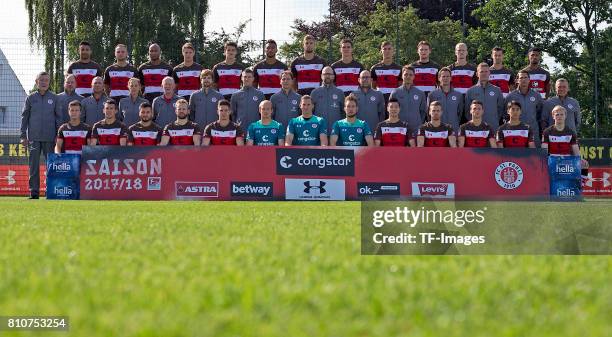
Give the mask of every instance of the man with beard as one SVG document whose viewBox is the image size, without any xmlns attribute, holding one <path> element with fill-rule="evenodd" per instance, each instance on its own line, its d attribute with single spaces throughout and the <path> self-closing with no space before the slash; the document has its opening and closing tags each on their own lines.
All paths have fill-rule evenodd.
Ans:
<svg viewBox="0 0 612 337">
<path fill-rule="evenodd" d="M 266 41 L 265 52 L 266 56 L 265 59 L 256 64 L 253 69 L 254 70 L 255 82 L 254 86 L 258 87 L 260 91 L 264 93 L 266 100 L 270 100 L 271 96 L 276 93 L 281 91 L 280 75 L 284 71 L 288 69 L 286 64 L 280 61 L 276 58 L 277 50 L 277 44 L 275 40 L 270 39 Z"/>
<path fill-rule="evenodd" d="M 244 132 L 240 125 L 231 121 L 230 116 L 231 116 L 230 103 L 226 100 L 221 100 L 218 104 L 218 120 L 206 126 L 204 133 L 203 146 L 216 145 L 233 145 L 244 146 Z"/>
<path fill-rule="evenodd" d="M 64 92 L 57 95 L 58 102 L 57 106 L 58 112 L 56 113 L 57 117 L 56 124 L 58 127 L 63 124 L 69 121 L 70 118 L 68 109 L 69 103 L 75 100 L 81 102 L 84 98 L 84 97 L 76 93 L 75 89 L 76 83 L 75 77 L 72 73 L 65 76 L 64 85 Z M 79 113 L 80 111 L 80 105 L 79 107 Z"/>
<path fill-rule="evenodd" d="M 154 120 L 158 125 L 167 125 L 175 120 L 176 112 L 176 103 L 181 97 L 175 94 L 175 83 L 173 77 L 165 77 L 162 81 L 162 87 L 164 94 L 154 99 L 152 106 L 153 106 Z"/>
<path fill-rule="evenodd" d="M 300 95 L 310 95 L 314 89 L 320 86 L 321 75 L 322 69 L 328 64 L 325 60 L 315 54 L 315 38 L 311 35 L 306 35 L 303 40 L 303 46 L 304 54 L 295 59 L 291 64 L 291 71 L 296 79 L 295 83 L 297 91 Z"/>
<path fill-rule="evenodd" d="M 176 115 L 176 120 L 166 125 L 163 130 L 160 146 L 173 145 L 193 145 L 198 146 L 201 144 L 202 130 L 199 126 L 188 119 L 189 113 L 189 106 L 187 100 L 183 99 L 179 99 L 176 103 L 176 107 L 175 111 Z"/>
<path fill-rule="evenodd" d="M 522 69 L 528 72 L 530 79 L 529 87 L 535 90 L 540 94 L 544 100 L 550 90 L 550 73 L 541 67 L 541 59 L 542 49 L 535 47 L 529 49 L 528 55 L 529 63 L 526 67 Z"/>
<path fill-rule="evenodd" d="M 155 98 L 162 95 L 163 91 L 161 86 L 161 82 L 164 77 L 173 76 L 172 72 L 173 68 L 161 59 L 161 47 L 156 43 L 154 43 L 149 46 L 148 53 L 148 62 L 142 64 L 138 69 L 140 78 L 144 87 L 144 96 L 151 104 Z"/>
<path fill-rule="evenodd" d="M 88 142 L 91 136 L 91 129 L 89 125 L 82 123 L 80 118 L 81 110 L 81 103 L 77 100 L 69 102 L 69 121 L 59 127 L 56 139 L 55 149 L 55 153 L 66 153 L 81 154 L 83 146 L 88 144 Z"/>
<path fill-rule="evenodd" d="M 300 115 L 299 104 L 300 104 L 301 96 L 293 90 L 294 78 L 292 72 L 287 70 L 282 72 L 280 76 L 281 90 L 273 95 L 272 95 L 271 99 L 273 111 L 273 118 L 278 122 L 284 126 L 286 126 L 290 120 Z"/>
<path fill-rule="evenodd" d="M 391 99 L 395 99 L 399 102 L 400 108 L 400 119 L 407 122 L 410 128 L 410 136 L 413 137 L 421 124 L 424 122 L 426 115 L 426 99 L 424 93 L 413 85 L 415 74 L 414 68 L 410 66 L 404 66 L 402 69 L 402 78 L 403 82 L 401 87 L 394 89 L 390 96 Z"/>
<path fill-rule="evenodd" d="M 357 118 L 366 122 L 368 126 L 375 127 L 382 121 L 385 119 L 385 101 L 382 93 L 371 88 L 372 78 L 369 70 L 363 70 L 359 76 L 359 89 L 351 94 L 356 97 L 358 102 Z"/>
<path fill-rule="evenodd" d="M 479 64 L 477 68 L 478 78 L 478 83 L 470 88 L 467 92 L 465 98 L 465 106 L 466 118 L 471 118 L 467 115 L 471 110 L 471 103 L 475 100 L 482 102 L 484 110 L 483 116 L 483 120 L 492 127 L 495 132 L 500 124 L 500 120 L 503 114 L 504 106 L 504 100 L 500 89 L 489 82 L 490 68 L 488 64 L 483 62 Z"/>
<path fill-rule="evenodd" d="M 217 119 L 217 103 L 224 98 L 220 93 L 212 88 L 213 82 L 213 72 L 209 69 L 205 69 L 201 72 L 200 77 L 201 85 L 202 89 L 192 94 L 189 100 L 190 114 L 190 119 L 199 125 L 207 125 L 213 122 Z"/>
<path fill-rule="evenodd" d="M 91 59 L 91 47 L 90 43 L 86 41 L 82 41 L 79 45 L 79 60 L 76 61 L 70 64 L 67 70 L 67 74 L 72 74 L 75 76 L 76 86 L 75 90 L 77 94 L 86 97 L 92 96 L 93 91 L 91 85 L 93 78 L 97 76 L 102 78 L 103 74 L 102 67 Z"/>
<path fill-rule="evenodd" d="M 471 120 L 460 127 L 458 138 L 458 147 L 487 147 L 496 148 L 495 134 L 492 129 L 491 126 L 482 120 L 483 110 L 483 106 L 481 102 L 474 100 L 470 107 L 470 112 L 472 116 Z"/>
<path fill-rule="evenodd" d="M 253 87 L 254 75 L 252 69 L 248 68 L 242 72 L 242 80 L 243 86 L 241 90 L 233 94 L 231 98 L 231 107 L 233 120 L 244 128 L 248 128 L 249 125 L 259 119 L 259 105 L 265 98 L 263 93 L 257 89 Z"/>
<path fill-rule="evenodd" d="M 536 90 L 530 88 L 530 77 L 528 71 L 522 70 L 517 73 L 517 81 L 518 87 L 507 96 L 506 103 L 513 101 L 517 101 L 521 105 L 522 111 L 520 118 L 526 124 L 530 126 L 530 129 L 537 138 L 535 141 L 537 147 L 540 147 L 540 138 L 539 140 L 540 130 L 546 129 L 546 121 L 544 121 L 542 116 L 543 100 L 540 95 Z M 508 119 L 506 115 L 504 119 Z"/>
<path fill-rule="evenodd" d="M 442 123 L 441 119 L 442 111 L 442 106 L 439 102 L 435 101 L 429 104 L 429 109 L 430 121 L 423 124 L 419 129 L 417 137 L 417 147 L 456 147 L 456 137 L 454 131 L 450 125 Z"/>
<path fill-rule="evenodd" d="M 128 83 L 129 79 L 137 76 L 138 70 L 127 61 L 128 56 L 127 47 L 123 44 L 118 44 L 115 49 L 115 55 L 117 62 L 106 68 L 104 75 L 104 79 L 105 89 L 109 97 L 113 99 L 118 104 L 121 99 L 129 95 Z"/>
<path fill-rule="evenodd" d="M 140 121 L 128 127 L 128 141 L 127 145 L 132 146 L 134 145 L 139 146 L 154 146 L 160 143 L 162 134 L 162 130 L 158 125 L 153 122 L 153 113 L 151 104 L 147 102 L 140 103 L 139 109 L 139 120 Z"/>
<path fill-rule="evenodd" d="M 358 99 L 353 94 L 347 96 L 344 102 L 344 109 L 346 113 L 346 118 L 335 122 L 332 128 L 330 139 L 330 146 L 374 146 L 374 143 L 371 130 L 367 122 L 357 118 L 358 106 Z"/>
<path fill-rule="evenodd" d="M 92 136 L 90 140 L 90 146 L 101 145 L 115 145 L 125 146 L 127 143 L 127 129 L 123 123 L 122 123 L 116 118 L 117 114 L 117 103 L 112 99 L 108 99 L 104 104 L 104 119 L 94 124 L 92 130 Z"/>
<path fill-rule="evenodd" d="M 344 113 L 343 109 L 344 103 L 344 92 L 334 85 L 334 70 L 329 66 L 325 66 L 321 74 L 322 82 L 323 82 L 322 86 L 313 90 L 311 94 L 313 105 L 314 103 L 314 113 L 315 115 L 323 118 L 328 124 L 327 134 L 330 134 L 333 123 L 338 120 L 342 119 Z"/>
<path fill-rule="evenodd" d="M 451 86 L 451 71 L 448 67 L 441 68 L 438 73 L 438 77 L 439 87 L 428 94 L 428 103 L 435 101 L 441 102 L 443 108 L 442 119 L 442 123 L 449 124 L 453 127 L 453 130 L 458 130 L 463 116 L 464 108 L 464 95 L 455 90 Z"/>
</svg>

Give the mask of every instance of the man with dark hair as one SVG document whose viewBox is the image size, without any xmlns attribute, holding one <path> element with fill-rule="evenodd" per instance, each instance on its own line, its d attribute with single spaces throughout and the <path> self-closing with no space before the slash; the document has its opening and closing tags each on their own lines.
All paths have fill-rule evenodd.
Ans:
<svg viewBox="0 0 612 337">
<path fill-rule="evenodd" d="M 487 147 L 496 148 L 495 134 L 491 126 L 482 120 L 483 110 L 483 103 L 477 100 L 472 100 L 470 107 L 470 111 L 472 118 L 470 121 L 460 126 L 458 137 L 458 147 Z"/>
<path fill-rule="evenodd" d="M 389 117 L 377 125 L 374 135 L 375 145 L 378 146 L 402 146 L 400 147 L 410 146 L 414 147 L 415 143 L 414 138 L 412 138 L 409 132 L 409 126 L 405 121 L 401 121 L 399 117 L 400 107 L 398 100 L 394 98 L 387 103 L 387 108 Z"/>
<path fill-rule="evenodd" d="M 92 91 L 92 95 L 81 100 L 82 106 L 81 120 L 88 125 L 92 125 L 98 121 L 104 118 L 103 107 L 104 109 L 104 104 L 108 98 L 104 93 L 104 86 L 102 77 L 94 77 L 91 83 Z"/>
<path fill-rule="evenodd" d="M 50 76 L 47 72 L 40 72 L 36 78 L 36 91 L 26 97 L 21 116 L 20 142 L 23 146 L 27 146 L 29 151 L 29 179 L 30 199 L 38 199 L 39 195 L 40 175 L 39 169 L 41 153 L 46 160 L 47 155 L 53 152 L 56 132 L 57 107 L 58 101 L 57 96 L 49 90 Z"/>
<path fill-rule="evenodd" d="M 484 111 L 483 116 L 483 120 L 492 127 L 495 132 L 499 127 L 504 108 L 504 100 L 500 89 L 489 82 L 490 70 L 488 64 L 483 62 L 478 65 L 477 70 L 479 82 L 468 90 L 465 97 L 465 104 L 466 118 L 468 119 L 472 117 L 467 115 L 471 110 L 471 104 L 473 100 L 477 100 L 483 103 Z"/>
<path fill-rule="evenodd" d="M 240 125 L 231 121 L 230 117 L 231 115 L 230 103 L 226 100 L 221 100 L 218 104 L 218 120 L 206 126 L 204 130 L 203 146 L 216 145 L 233 145 L 244 146 L 244 132 Z"/>
<path fill-rule="evenodd" d="M 325 66 L 321 72 L 322 82 L 322 86 L 313 90 L 311 94 L 312 102 L 314 105 L 314 114 L 324 119 L 327 123 L 328 128 L 326 133 L 330 134 L 333 123 L 338 120 L 342 119 L 344 113 L 343 109 L 344 105 L 344 92 L 334 85 L 334 70 L 329 66 Z"/>
<path fill-rule="evenodd" d="M 523 148 L 529 147 L 530 148 L 535 148 L 534 135 L 530 127 L 520 120 L 521 110 L 521 104 L 516 101 L 509 101 L 506 106 L 509 119 L 506 123 L 500 126 L 497 131 L 497 148 L 512 148 L 516 147 Z"/>
<path fill-rule="evenodd" d="M 140 79 L 133 77 L 128 82 L 129 96 L 126 97 L 120 100 L 118 105 L 119 107 L 119 118 L 127 127 L 139 121 L 139 112 L 141 104 L 149 101 L 140 96 L 141 90 L 141 84 Z"/>
<path fill-rule="evenodd" d="M 419 127 L 417 138 L 417 147 L 456 147 L 456 138 L 455 133 L 451 126 L 447 124 L 443 124 L 441 121 L 442 109 L 440 102 L 434 101 L 429 104 L 429 109 L 430 121 L 425 123 Z"/>
<path fill-rule="evenodd" d="M 263 93 L 253 87 L 254 73 L 252 69 L 248 68 L 242 72 L 242 80 L 243 86 L 241 90 L 233 94 L 231 98 L 231 107 L 233 120 L 244 128 L 248 128 L 249 125 L 259 119 L 259 103 L 266 99 Z"/>
<path fill-rule="evenodd" d="M 363 65 L 353 58 L 353 44 L 351 40 L 347 38 L 341 40 L 340 45 L 341 59 L 333 63 L 331 66 L 335 74 L 335 85 L 344 92 L 345 96 L 347 96 L 352 92 L 357 90 L 359 86 L 359 82 L 358 79 L 359 75 L 364 69 Z"/>
<path fill-rule="evenodd" d="M 314 37 L 310 35 L 306 35 L 303 40 L 303 48 L 304 54 L 293 61 L 290 67 L 295 79 L 295 84 L 297 91 L 300 95 L 310 95 L 313 90 L 321 85 L 321 77 L 322 69 L 328 64 L 325 60 L 315 54 L 315 41 Z"/>
<path fill-rule="evenodd" d="M 520 120 L 527 124 L 538 139 L 535 140 L 536 146 L 540 147 L 540 138 L 539 140 L 540 130 L 546 129 L 546 122 L 543 118 L 542 111 L 544 102 L 539 93 L 533 89 L 530 88 L 530 77 L 528 72 L 524 70 L 520 70 L 517 75 L 517 83 L 518 87 L 507 96 L 506 100 L 506 104 L 511 101 L 515 101 L 519 102 L 522 108 Z M 503 117 L 507 120 L 507 115 Z"/>
<path fill-rule="evenodd" d="M 415 87 L 424 92 L 426 96 L 435 89 L 437 80 L 437 73 L 440 68 L 438 64 L 434 62 L 430 59 L 431 49 L 430 43 L 426 41 L 420 41 L 417 46 L 417 51 L 420 59 L 410 64 L 415 70 L 415 74 L 414 83 Z"/>
<path fill-rule="evenodd" d="M 277 44 L 275 40 L 270 39 L 266 41 L 265 52 L 265 59 L 256 64 L 253 69 L 254 70 L 255 82 L 254 86 L 258 87 L 264 94 L 267 100 L 270 100 L 271 96 L 276 93 L 281 91 L 280 75 L 284 71 L 288 69 L 287 65 L 280 61 L 276 58 L 277 50 Z"/>
<path fill-rule="evenodd" d="M 158 125 L 153 122 L 153 116 L 152 105 L 148 101 L 140 104 L 139 109 L 139 121 L 128 128 L 128 146 L 154 146 L 159 144 L 161 140 L 162 130 Z"/>
<path fill-rule="evenodd" d="M 77 100 L 73 100 L 68 105 L 68 109 L 69 121 L 61 125 L 58 130 L 55 147 L 55 153 L 70 153 L 81 154 L 83 146 L 88 144 L 88 142 L 91 136 L 91 126 L 81 122 L 80 113 L 81 115 L 81 103 Z"/>
<path fill-rule="evenodd" d="M 414 68 L 410 66 L 404 66 L 402 69 L 402 75 L 403 83 L 401 87 L 394 89 L 390 96 L 398 101 L 400 105 L 400 119 L 407 122 L 410 128 L 410 135 L 413 136 L 425 120 L 426 114 L 426 99 L 424 93 L 413 85 L 413 82 L 415 74 Z"/>
<path fill-rule="evenodd" d="M 103 71 L 100 65 L 92 60 L 91 57 L 92 52 L 90 43 L 86 41 L 80 42 L 78 50 L 80 59 L 70 64 L 67 70 L 67 74 L 74 74 L 76 82 L 76 87 L 75 89 L 76 93 L 84 97 L 90 97 L 93 91 L 91 85 L 93 78 L 97 76 L 102 78 L 103 74 Z"/>
<path fill-rule="evenodd" d="M 352 94 L 345 98 L 344 105 L 345 103 L 344 109 L 346 113 L 346 118 L 338 121 L 334 122 L 330 138 L 330 146 L 374 146 L 374 143 L 371 129 L 366 122 L 357 118 L 358 106 L 358 99 Z"/>
<path fill-rule="evenodd" d="M 121 99 L 129 95 L 128 83 L 129 79 L 138 76 L 138 70 L 132 65 L 128 63 L 128 54 L 127 47 L 123 44 L 118 44 L 115 48 L 115 56 L 117 62 L 106 68 L 104 75 L 104 82 L 107 95 L 114 100 L 118 104 Z"/>
<path fill-rule="evenodd" d="M 164 77 L 173 76 L 173 71 L 172 67 L 162 60 L 161 57 L 162 52 L 160 46 L 156 43 L 152 43 L 148 49 L 148 61 L 138 67 L 139 77 L 144 88 L 144 96 L 151 104 L 155 98 L 162 95 L 163 91 L 161 87 L 161 82 Z"/>
<path fill-rule="evenodd" d="M 168 124 L 164 127 L 161 140 L 159 146 L 173 145 L 191 145 L 200 146 L 203 130 L 199 125 L 189 120 L 189 105 L 187 100 L 180 98 L 175 105 L 175 109 L 176 119 Z"/>
<path fill-rule="evenodd" d="M 112 99 L 108 99 L 104 104 L 104 119 L 94 124 L 92 128 L 92 136 L 90 140 L 90 146 L 101 145 L 116 145 L 125 146 L 127 143 L 127 127 L 117 119 L 117 103 Z"/>
<path fill-rule="evenodd" d="M 438 79 L 439 85 L 437 89 L 429 93 L 428 98 L 428 103 L 435 101 L 441 102 L 443 108 L 442 119 L 442 123 L 449 124 L 453 127 L 453 130 L 458 130 L 463 116 L 464 108 L 464 95 L 455 90 L 451 86 L 451 70 L 447 67 L 441 68 L 438 73 Z"/>
<path fill-rule="evenodd" d="M 462 42 L 457 44 L 455 47 L 455 51 L 456 61 L 447 67 L 451 70 L 451 86 L 460 93 L 465 94 L 469 88 L 476 84 L 477 77 L 476 74 L 476 66 L 467 62 L 468 51 L 467 44 Z"/>
<path fill-rule="evenodd" d="M 280 76 L 281 90 L 273 95 L 272 95 L 271 99 L 273 111 L 273 118 L 286 128 L 290 120 L 297 117 L 301 114 L 299 109 L 300 105 L 301 96 L 293 90 L 294 77 L 291 71 L 286 70 L 282 72 Z"/>
<path fill-rule="evenodd" d="M 224 98 L 220 93 L 212 88 L 213 82 L 213 72 L 209 69 L 203 69 L 200 75 L 201 89 L 192 94 L 189 100 L 190 114 L 190 120 L 201 126 L 207 125 L 217 120 L 217 103 Z"/>
<path fill-rule="evenodd" d="M 173 73 L 174 81 L 176 85 L 177 94 L 188 101 L 193 93 L 200 89 L 200 74 L 203 68 L 200 64 L 194 62 L 195 50 L 192 44 L 188 42 L 183 45 L 182 48 L 183 62 L 175 67 L 174 66 Z"/>
<path fill-rule="evenodd" d="M 76 93 L 75 88 L 76 84 L 75 75 L 73 74 L 66 74 L 64 82 L 64 91 L 57 95 L 58 101 L 57 107 L 58 111 L 57 115 L 56 126 L 58 127 L 63 124 L 68 122 L 70 118 L 68 111 L 69 103 L 75 100 L 81 102 L 84 98 L 84 97 Z"/>
<path fill-rule="evenodd" d="M 391 92 L 399 86 L 402 82 L 402 67 L 394 62 L 394 48 L 392 42 L 386 41 L 381 44 L 380 50 L 382 57 L 382 61 L 372 66 L 370 70 L 373 81 L 373 87 L 382 93 L 386 103 L 389 99 Z"/>
<path fill-rule="evenodd" d="M 529 48 L 528 55 L 529 63 L 526 67 L 522 69 L 528 72 L 530 79 L 530 88 L 535 89 L 540 95 L 544 100 L 550 91 L 550 73 L 541 67 L 541 63 L 542 49 L 535 47 Z"/>
<path fill-rule="evenodd" d="M 308 95 L 301 96 L 300 103 L 301 115 L 290 120 L 288 124 L 285 140 L 285 145 L 288 146 L 294 145 L 307 146 L 328 146 L 328 141 L 327 130 L 328 130 L 326 121 L 321 117 L 313 115 L 313 107 L 312 98 Z"/>
<path fill-rule="evenodd" d="M 366 122 L 371 127 L 376 127 L 379 123 L 385 119 L 386 112 L 385 109 L 385 103 L 383 94 L 378 91 L 371 88 L 372 80 L 370 70 L 363 70 L 359 76 L 359 88 L 351 94 L 357 99 L 358 105 L 357 118 Z"/>
<path fill-rule="evenodd" d="M 240 91 L 241 74 L 245 67 L 235 61 L 238 53 L 238 45 L 234 42 L 225 42 L 224 49 L 225 60 L 217 64 L 212 68 L 215 85 L 218 91 L 223 95 L 226 100 L 230 100 L 233 94 Z"/>
<path fill-rule="evenodd" d="M 504 50 L 500 47 L 494 47 L 491 53 L 491 57 L 493 61 L 492 65 L 490 69 L 491 72 L 490 77 L 490 82 L 494 85 L 500 88 L 504 98 L 506 98 L 510 92 L 514 90 L 515 85 L 514 84 L 515 80 L 513 71 L 510 69 L 505 67 L 503 63 L 504 59 Z"/>
</svg>

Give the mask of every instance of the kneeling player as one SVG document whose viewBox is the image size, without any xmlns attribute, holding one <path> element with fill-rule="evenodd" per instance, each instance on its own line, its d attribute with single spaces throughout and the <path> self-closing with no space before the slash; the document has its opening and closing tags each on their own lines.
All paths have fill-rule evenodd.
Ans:
<svg viewBox="0 0 612 337">
<path fill-rule="evenodd" d="M 500 126 L 497 131 L 497 147 L 500 148 L 535 148 L 534 136 L 530 126 L 520 121 L 520 118 L 522 110 L 521 105 L 518 101 L 513 100 L 507 103 L 507 112 L 509 116 L 509 121 Z"/>
<path fill-rule="evenodd" d="M 456 136 L 451 126 L 447 124 L 442 124 L 441 120 L 442 112 L 442 104 L 438 101 L 434 101 L 430 103 L 429 108 L 430 122 L 427 122 L 420 126 L 417 135 L 417 147 L 456 147 Z"/>
<path fill-rule="evenodd" d="M 128 145 L 130 146 L 134 145 L 139 146 L 154 146 L 160 144 L 162 133 L 162 129 L 152 121 L 153 117 L 152 107 L 149 102 L 140 103 L 139 110 L 139 115 L 140 121 L 132 125 L 128 129 Z"/>
<path fill-rule="evenodd" d="M 482 122 L 483 109 L 483 105 L 481 101 L 473 100 L 470 105 L 470 111 L 472 118 L 472 120 L 460 126 L 460 129 L 458 137 L 458 147 L 489 147 L 494 148 L 496 147 L 495 136 L 494 132 L 490 125 L 483 121 Z"/>
<path fill-rule="evenodd" d="M 301 96 L 300 107 L 302 112 L 301 116 L 291 119 L 288 124 L 286 138 L 285 140 L 286 146 L 296 145 L 309 146 L 325 146 L 328 144 L 327 129 L 327 124 L 324 118 L 313 115 L 313 108 L 314 108 L 311 97 L 308 95 Z"/>
<path fill-rule="evenodd" d="M 109 99 L 104 102 L 103 108 L 104 119 L 94 124 L 92 130 L 92 137 L 89 144 L 93 146 L 98 145 L 116 145 L 125 146 L 127 142 L 127 129 L 123 123 L 116 119 L 117 108 L 117 104 L 114 99 Z"/>
<path fill-rule="evenodd" d="M 69 121 L 59 127 L 55 147 L 55 153 L 72 153 L 81 154 L 82 150 L 82 146 L 86 145 L 91 135 L 91 128 L 86 124 L 81 122 L 80 116 L 81 114 L 81 103 L 77 100 L 69 102 L 68 109 Z"/>
<path fill-rule="evenodd" d="M 206 126 L 204 134 L 203 146 L 216 145 L 237 145 L 241 146 L 244 145 L 244 133 L 240 125 L 235 123 L 230 120 L 231 109 L 230 108 L 230 103 L 226 100 L 220 100 L 217 106 L 218 120 Z"/>
<path fill-rule="evenodd" d="M 365 145 L 370 146 L 374 145 L 371 129 L 365 121 L 356 118 L 358 109 L 356 96 L 351 94 L 345 98 L 344 106 L 346 117 L 347 118 L 334 122 L 330 139 L 330 146 L 363 146 Z"/>
<path fill-rule="evenodd" d="M 410 136 L 408 123 L 399 119 L 400 108 L 399 101 L 395 98 L 393 98 L 388 101 L 387 108 L 389 118 L 383 121 L 377 125 L 374 135 L 375 145 L 378 146 L 410 146 L 415 147 L 415 140 Z"/>
<path fill-rule="evenodd" d="M 172 145 L 192 145 L 199 146 L 201 141 L 202 131 L 199 126 L 188 119 L 189 113 L 188 101 L 182 98 L 176 101 L 175 111 L 177 118 L 175 121 L 168 124 L 164 127 L 160 144 L 161 146 Z"/>
<path fill-rule="evenodd" d="M 268 100 L 264 100 L 259 105 L 259 111 L 261 118 L 260 120 L 250 124 L 247 133 L 247 145 L 270 146 L 278 145 L 280 146 L 284 145 L 285 139 L 285 131 L 283 125 L 272 119 L 272 103 Z"/>
</svg>

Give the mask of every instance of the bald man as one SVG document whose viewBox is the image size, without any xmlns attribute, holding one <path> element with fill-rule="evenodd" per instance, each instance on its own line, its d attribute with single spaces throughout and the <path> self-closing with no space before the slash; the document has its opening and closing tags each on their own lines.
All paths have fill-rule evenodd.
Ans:
<svg viewBox="0 0 612 337">
<path fill-rule="evenodd" d="M 259 146 L 275 146 L 273 145 L 283 146 L 285 141 L 285 127 L 280 123 L 272 119 L 272 102 L 268 100 L 264 100 L 259 105 L 259 111 L 261 118 L 260 120 L 252 123 L 248 127 L 246 140 L 248 146 L 258 145 Z"/>
<path fill-rule="evenodd" d="M 164 126 L 176 120 L 176 115 L 175 111 L 176 103 L 181 97 L 175 94 L 175 82 L 173 77 L 164 77 L 161 83 L 162 84 L 163 94 L 153 100 L 153 104 L 154 121 L 159 125 Z"/>
<path fill-rule="evenodd" d="M 328 129 L 327 131 L 330 135 L 332 126 L 335 121 L 343 119 L 344 115 L 344 100 L 345 96 L 343 91 L 334 85 L 335 73 L 332 67 L 326 65 L 322 70 L 321 74 L 322 84 L 319 88 L 314 89 L 310 95 L 314 106 L 314 115 L 321 117 L 327 122 Z"/>
<path fill-rule="evenodd" d="M 163 94 L 163 90 L 161 84 L 162 79 L 168 76 L 173 77 L 173 68 L 166 63 L 162 61 L 161 56 L 162 52 L 160 46 L 154 43 L 149 46 L 148 53 L 148 62 L 142 64 L 138 69 L 139 77 L 144 88 L 144 96 L 151 104 L 155 98 Z"/>
<path fill-rule="evenodd" d="M 467 56 L 468 58 L 468 46 L 464 43 L 458 43 L 455 47 L 455 51 L 456 61 L 447 67 L 451 69 L 451 87 L 460 93 L 465 94 L 469 88 L 473 86 L 477 82 L 476 69 L 475 65 L 468 63 Z"/>
<path fill-rule="evenodd" d="M 56 106 L 58 110 L 56 113 L 56 126 L 58 127 L 66 123 L 70 120 L 68 113 L 68 107 L 69 103 L 75 100 L 81 102 L 84 98 L 84 97 L 76 93 L 76 77 L 72 74 L 67 74 L 64 80 L 64 91 L 57 95 L 58 102 Z"/>
<path fill-rule="evenodd" d="M 102 77 L 97 76 L 92 79 L 91 88 L 92 86 L 92 95 L 83 99 L 81 102 L 82 106 L 81 121 L 89 125 L 92 125 L 104 118 L 103 110 L 104 104 L 108 97 L 104 93 L 104 85 Z"/>
</svg>

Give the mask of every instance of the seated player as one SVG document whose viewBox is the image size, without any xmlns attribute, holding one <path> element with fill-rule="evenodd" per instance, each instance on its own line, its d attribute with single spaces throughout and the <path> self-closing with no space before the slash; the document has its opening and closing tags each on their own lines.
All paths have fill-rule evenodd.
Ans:
<svg viewBox="0 0 612 337">
<path fill-rule="evenodd" d="M 507 103 L 507 111 L 509 118 L 509 120 L 498 128 L 497 133 L 497 148 L 525 148 L 535 148 L 535 144 L 533 132 L 529 125 L 521 122 L 520 118 L 522 110 L 521 105 L 518 101 L 513 100 Z"/>
<path fill-rule="evenodd" d="M 90 145 L 94 146 L 97 145 L 115 145 L 126 146 L 127 142 L 127 127 L 117 119 L 117 104 L 114 99 L 106 99 L 103 109 L 104 119 L 94 124 L 92 130 L 92 136 L 90 140 Z"/>
<path fill-rule="evenodd" d="M 332 132 L 330 138 L 330 145 L 333 146 L 374 146 L 373 136 L 370 128 L 366 122 L 357 118 L 358 106 L 358 101 L 356 95 L 350 94 L 345 98 L 344 107 L 346 118 L 335 122 L 332 127 Z"/>
<path fill-rule="evenodd" d="M 166 125 L 163 130 L 160 146 L 173 145 L 190 145 L 199 146 L 201 142 L 202 130 L 197 124 L 189 120 L 189 106 L 186 99 L 181 98 L 176 103 L 175 112 L 176 116 L 176 120 Z"/>
<path fill-rule="evenodd" d="M 328 146 L 327 127 L 326 120 L 318 116 L 313 115 L 313 110 L 314 106 L 311 98 L 308 94 L 301 97 L 300 104 L 300 108 L 302 112 L 301 116 L 291 119 L 288 124 L 285 142 L 286 146 L 296 145 L 309 146 Z"/>
<path fill-rule="evenodd" d="M 81 103 L 77 100 L 73 100 L 68 105 L 68 109 L 69 121 L 59 127 L 55 147 L 55 153 L 66 153 L 81 154 L 83 145 L 87 145 L 88 141 L 91 136 L 91 128 L 86 124 L 81 122 L 80 115 L 81 117 Z"/>
<path fill-rule="evenodd" d="M 134 145 L 139 146 L 154 146 L 160 144 L 162 133 L 162 129 L 152 121 L 153 117 L 152 105 L 147 101 L 140 104 L 139 109 L 139 117 L 140 121 L 132 125 L 128 129 L 128 145 L 130 146 Z"/>
<path fill-rule="evenodd" d="M 408 123 L 399 119 L 400 108 L 399 101 L 395 98 L 393 98 L 388 101 L 387 108 L 389 118 L 378 124 L 374 136 L 375 146 L 410 146 L 415 147 L 415 140 L 410 136 Z"/>
<path fill-rule="evenodd" d="M 283 146 L 285 142 L 285 128 L 278 122 L 272 119 L 272 102 L 268 100 L 264 100 L 259 105 L 259 111 L 261 118 L 260 120 L 250 124 L 247 133 L 247 145 L 251 146 L 255 145 L 260 146 L 272 146 L 276 145 Z"/>
<path fill-rule="evenodd" d="M 447 124 L 442 124 L 441 120 L 442 112 L 442 104 L 438 101 L 434 101 L 430 103 L 429 108 L 430 122 L 427 122 L 420 126 L 417 135 L 417 147 L 456 147 L 456 136 L 451 126 Z"/>
<path fill-rule="evenodd" d="M 240 146 L 244 145 L 244 133 L 240 125 L 231 121 L 230 118 L 231 113 L 230 104 L 226 99 L 219 101 L 217 106 L 218 120 L 207 125 L 204 131 L 203 146 L 216 145 L 236 145 Z"/>
<path fill-rule="evenodd" d="M 458 147 L 487 147 L 496 148 L 495 134 L 491 126 L 482 120 L 483 110 L 483 105 L 481 101 L 473 100 L 470 105 L 470 111 L 472 118 L 472 120 L 460 126 L 460 129 L 458 137 Z"/>
</svg>

